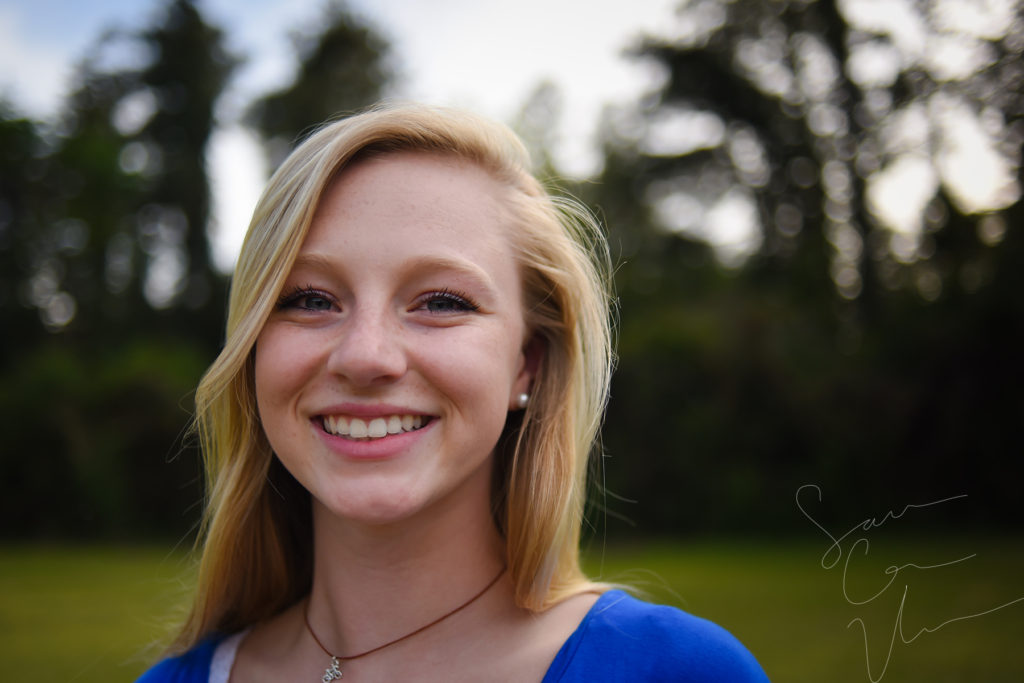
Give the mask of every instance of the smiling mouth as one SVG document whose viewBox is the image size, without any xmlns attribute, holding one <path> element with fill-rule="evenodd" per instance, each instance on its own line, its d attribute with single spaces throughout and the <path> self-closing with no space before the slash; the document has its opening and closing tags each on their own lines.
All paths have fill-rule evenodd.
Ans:
<svg viewBox="0 0 1024 683">
<path fill-rule="evenodd" d="M 335 416 L 326 415 L 321 418 L 324 431 L 330 434 L 354 440 L 368 441 L 382 438 L 392 435 L 415 431 L 424 427 L 434 418 L 430 416 L 404 414 L 406 415 L 393 415 L 365 420 L 360 418 L 341 415 Z"/>
</svg>

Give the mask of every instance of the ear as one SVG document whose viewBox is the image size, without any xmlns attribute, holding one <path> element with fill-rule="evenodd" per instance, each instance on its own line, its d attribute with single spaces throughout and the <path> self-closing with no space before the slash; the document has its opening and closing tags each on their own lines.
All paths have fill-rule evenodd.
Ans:
<svg viewBox="0 0 1024 683">
<path fill-rule="evenodd" d="M 534 335 L 526 341 L 521 351 L 520 368 L 512 387 L 512 391 L 509 400 L 509 410 L 521 410 L 522 408 L 519 397 L 524 394 L 529 395 L 538 372 L 546 349 L 546 345 L 543 339 L 538 335 Z"/>
</svg>

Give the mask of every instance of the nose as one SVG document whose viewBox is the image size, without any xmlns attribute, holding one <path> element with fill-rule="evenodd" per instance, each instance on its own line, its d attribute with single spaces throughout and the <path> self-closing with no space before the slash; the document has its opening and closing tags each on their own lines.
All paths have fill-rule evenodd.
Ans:
<svg viewBox="0 0 1024 683">
<path fill-rule="evenodd" d="M 364 310 L 358 310 L 340 327 L 328 359 L 328 371 L 358 386 L 369 386 L 393 381 L 406 372 L 407 361 L 402 339 L 400 323 L 384 312 Z"/>
</svg>

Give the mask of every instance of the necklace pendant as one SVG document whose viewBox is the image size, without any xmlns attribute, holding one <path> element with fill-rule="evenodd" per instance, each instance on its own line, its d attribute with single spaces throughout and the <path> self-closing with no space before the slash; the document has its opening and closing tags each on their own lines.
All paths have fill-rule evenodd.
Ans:
<svg viewBox="0 0 1024 683">
<path fill-rule="evenodd" d="M 325 672 L 322 678 L 322 683 L 329 683 L 338 679 L 341 679 L 343 674 L 339 667 L 339 662 L 337 657 L 332 656 L 331 661 L 331 665 L 325 669 Z"/>
</svg>

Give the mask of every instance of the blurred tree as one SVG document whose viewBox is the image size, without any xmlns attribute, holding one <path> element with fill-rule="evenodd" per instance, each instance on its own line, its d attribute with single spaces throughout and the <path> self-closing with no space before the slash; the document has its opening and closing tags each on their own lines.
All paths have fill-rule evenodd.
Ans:
<svg viewBox="0 0 1024 683">
<path fill-rule="evenodd" d="M 133 215 L 144 202 L 145 177 L 123 169 L 122 154 L 130 141 L 116 129 L 111 116 L 117 105 L 136 87 L 134 73 L 111 74 L 97 71 L 90 57 L 80 66 L 80 84 L 67 100 L 64 116 L 46 159 L 49 200 L 40 204 L 46 218 L 36 240 L 56 231 L 65 235 L 47 240 L 33 261 L 35 271 L 61 273 L 55 278 L 72 305 L 52 312 L 55 299 L 35 301 L 45 325 L 52 332 L 75 336 L 76 340 L 104 344 L 111 340 L 113 327 L 133 315 L 148 316 L 148 308 L 133 272 L 143 255 L 134 241 Z M 104 40 L 116 40 L 111 33 Z"/>
<path fill-rule="evenodd" d="M 46 294 L 57 295 L 56 286 L 52 279 L 33 279 L 38 261 L 36 254 L 41 248 L 37 243 L 44 220 L 40 212 L 46 192 L 44 179 L 47 169 L 45 154 L 47 148 L 33 122 L 19 116 L 8 103 L 0 101 L 0 317 L 4 322 L 4 330 L 0 338 L 0 373 L 8 368 L 17 350 L 37 344 L 45 334 L 33 309 L 32 300 L 42 300 Z"/>
<path fill-rule="evenodd" d="M 664 509 L 645 508 L 640 516 L 653 530 L 786 521 L 795 487 L 809 476 L 855 507 L 893 505 L 916 493 L 943 493 L 969 481 L 973 491 L 992 497 L 981 514 L 1020 521 L 1004 481 L 1024 443 L 998 422 L 1024 412 L 1024 404 L 1006 385 L 1024 380 L 1024 365 L 998 338 L 977 336 L 996 329 L 1024 341 L 1024 308 L 995 283 L 1014 284 L 1024 263 L 1007 238 L 1009 217 L 1020 211 L 1022 9 L 1011 4 L 895 1 L 882 6 L 858 0 L 694 0 L 680 4 L 672 38 L 644 38 L 633 53 L 661 69 L 664 84 L 636 107 L 611 111 L 605 123 L 607 164 L 591 198 L 604 208 L 624 261 L 617 278 L 623 302 L 619 367 L 606 433 L 610 480 L 627 498 L 650 488 L 650 500 L 672 500 Z M 689 238 L 708 242 L 725 271 L 712 265 Z M 619 466 L 615 453 L 631 460 Z"/>
<path fill-rule="evenodd" d="M 59 122 L 50 128 L 20 118 L 8 107 L 0 104 L 0 308 L 5 326 L 0 348 L 0 410 L 4 416 L 5 445 L 0 454 L 0 475 L 10 491 L 0 506 L 2 536 L 183 533 L 198 516 L 201 487 L 195 449 L 180 439 L 187 425 L 192 389 L 221 344 L 227 279 L 212 266 L 209 234 L 210 192 L 205 160 L 218 100 L 238 60 L 226 51 L 222 31 L 206 22 L 194 0 L 167 0 L 148 29 L 135 33 L 107 32 L 82 62 Z M 286 148 L 304 129 L 332 115 L 376 102 L 389 76 L 385 42 L 335 4 L 327 10 L 326 30 L 294 36 L 301 66 L 293 84 L 253 105 L 251 117 L 263 134 Z"/>
<path fill-rule="evenodd" d="M 58 125 L 47 129 L 6 114 L 0 128 L 4 163 L 13 165 L 0 188 L 0 213 L 9 219 L 0 230 L 0 259 L 12 266 L 1 275 L 5 327 L 0 402 L 5 418 L 5 446 L 0 457 L 0 472 L 13 490 L 4 502 L 5 535 L 181 532 L 191 525 L 181 514 L 201 500 L 196 459 L 174 457 L 188 420 L 189 394 L 222 340 L 226 279 L 212 268 L 207 230 L 210 192 L 204 165 L 205 147 L 214 123 L 214 106 L 234 63 L 224 50 L 222 32 L 208 25 L 190 0 L 170 0 L 149 29 L 136 35 L 107 32 L 79 68 L 78 80 Z M 126 56 L 142 66 L 124 66 Z"/>
<path fill-rule="evenodd" d="M 157 309 L 182 304 L 192 312 L 187 318 L 192 326 L 201 317 L 203 329 L 218 329 L 212 341 L 218 344 L 226 294 L 225 279 L 217 274 L 211 262 L 211 247 L 207 228 L 210 215 L 210 185 L 206 170 L 206 146 L 215 123 L 215 105 L 237 61 L 225 49 L 223 32 L 205 22 L 192 0 L 173 0 L 167 7 L 165 18 L 141 36 L 152 57 L 150 63 L 138 76 L 140 90 L 131 94 L 137 103 L 121 102 L 121 106 L 151 108 L 152 114 L 132 137 L 134 143 L 142 145 L 143 154 L 155 157 L 146 201 L 136 217 L 140 242 L 149 257 L 144 289 L 148 302 Z"/>
<path fill-rule="evenodd" d="M 557 123 L 561 116 L 564 108 L 563 95 L 557 84 L 549 80 L 544 80 L 537 85 L 528 96 L 511 122 L 511 126 L 523 142 L 529 152 L 534 169 L 540 176 L 553 176 L 555 172 L 555 165 L 552 158 L 552 151 L 557 144 Z"/>
<path fill-rule="evenodd" d="M 389 43 L 346 8 L 343 2 L 335 0 L 325 7 L 323 20 L 317 23 L 317 29 L 294 31 L 292 40 L 299 63 L 297 73 L 289 86 L 261 98 L 252 105 L 246 117 L 265 140 L 271 166 L 276 167 L 287 155 L 316 125 L 345 113 L 351 113 L 377 102 L 393 74 L 388 63 Z"/>
<path fill-rule="evenodd" d="M 615 148 L 639 148 L 637 199 L 651 206 L 660 226 L 711 240 L 724 263 L 737 265 L 753 255 L 756 269 L 780 262 L 790 283 L 804 251 L 817 268 L 827 250 L 828 277 L 844 299 L 858 299 L 877 286 L 917 288 L 925 299 L 935 298 L 935 281 L 927 267 L 898 274 L 898 267 L 928 261 L 936 248 L 932 234 L 954 214 L 966 216 L 1001 210 L 1018 200 L 1021 191 L 1015 177 L 1022 134 L 1015 129 L 1020 107 L 1020 57 L 1024 32 L 1017 7 L 998 3 L 972 9 L 962 4 L 898 1 L 886 12 L 863 0 L 782 0 L 766 3 L 744 0 L 693 0 L 679 6 L 680 35 L 671 39 L 645 38 L 633 54 L 659 65 L 665 75 L 664 86 L 608 133 Z M 794 290 L 821 291 L 825 273 L 796 280 Z"/>
<path fill-rule="evenodd" d="M 206 24 L 191 0 L 171 0 L 152 28 L 136 36 L 108 31 L 78 68 L 77 85 L 68 99 L 62 119 L 39 163 L 46 171 L 47 199 L 38 205 L 42 223 L 28 240 L 37 245 L 29 261 L 33 278 L 54 283 L 33 301 L 46 328 L 104 344 L 127 331 L 174 334 L 189 326 L 188 336 L 214 351 L 220 343 L 226 280 L 212 268 L 208 232 L 210 193 L 205 166 L 205 148 L 214 123 L 214 106 L 235 61 L 225 53 L 221 31 Z M 142 67 L 110 69 L 111 52 L 144 55 Z"/>
</svg>

